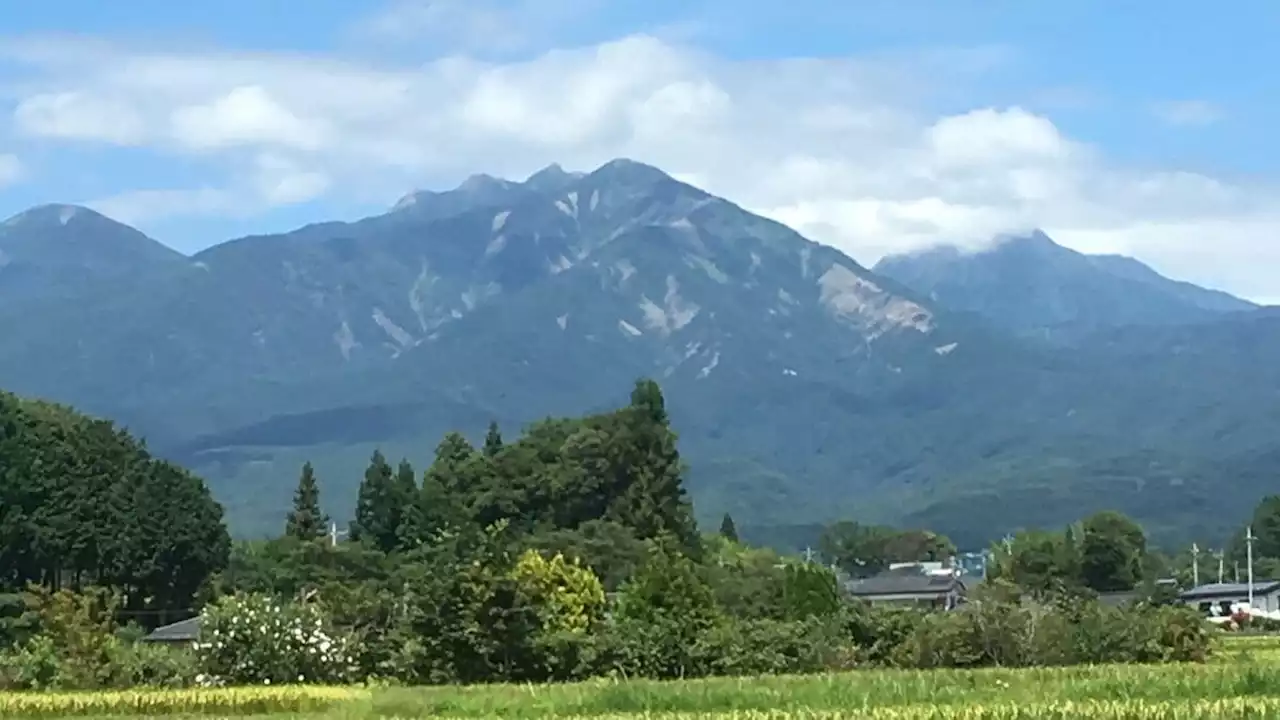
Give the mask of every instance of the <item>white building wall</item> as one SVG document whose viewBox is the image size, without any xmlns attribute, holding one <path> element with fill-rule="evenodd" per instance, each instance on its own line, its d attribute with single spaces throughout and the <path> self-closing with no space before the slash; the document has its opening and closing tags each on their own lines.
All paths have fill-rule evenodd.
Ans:
<svg viewBox="0 0 1280 720">
<path fill-rule="evenodd" d="M 1184 604 L 1194 607 L 1198 607 L 1205 602 L 1217 607 L 1222 603 L 1237 604 L 1246 604 L 1248 599 L 1247 593 L 1226 595 L 1207 596 L 1184 601 Z M 1273 612 L 1280 611 L 1280 589 L 1267 594 L 1255 593 L 1254 598 L 1254 607 L 1267 612 Z"/>
</svg>

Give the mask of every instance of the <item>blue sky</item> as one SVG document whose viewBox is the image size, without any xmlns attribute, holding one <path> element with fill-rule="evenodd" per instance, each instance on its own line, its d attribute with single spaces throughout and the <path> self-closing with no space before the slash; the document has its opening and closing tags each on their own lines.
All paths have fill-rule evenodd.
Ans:
<svg viewBox="0 0 1280 720">
<path fill-rule="evenodd" d="M 1113 2 L 1033 3 L 996 0 L 729 2 L 725 0 L 555 0 L 485 1 L 222 0 L 217 3 L 49 1 L 5 4 L 0 22 L 0 216 L 43 202 L 84 202 L 121 218 L 186 252 L 241 234 L 288 229 L 312 221 L 377 213 L 413 187 L 451 187 L 473 171 L 518 177 L 553 161 L 582 170 L 621 154 L 648 161 L 850 252 L 862 261 L 940 241 L 979 244 L 999 232 L 1037 225 L 1079 249 L 1129 252 L 1172 274 L 1260 298 L 1280 297 L 1280 283 L 1259 269 L 1278 262 L 1280 151 L 1271 136 L 1280 118 L 1275 102 L 1280 5 L 1266 2 L 1129 4 L 1130 12 Z"/>
</svg>

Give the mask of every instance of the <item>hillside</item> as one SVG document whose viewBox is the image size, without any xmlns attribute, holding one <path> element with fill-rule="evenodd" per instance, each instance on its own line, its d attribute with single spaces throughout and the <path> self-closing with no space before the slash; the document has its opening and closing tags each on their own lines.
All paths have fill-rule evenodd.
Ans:
<svg viewBox="0 0 1280 720">
<path fill-rule="evenodd" d="M 1223 313 L 1252 310 L 1257 306 L 1227 294 L 1167 278 L 1135 259 L 1117 255 L 1090 256 L 1060 246 L 1041 231 L 1029 235 L 1003 238 L 982 251 L 966 252 L 947 245 L 912 254 L 885 257 L 875 267 L 875 272 L 892 278 L 948 308 L 976 313 L 994 325 L 1025 337 L 1069 344 L 1098 331 L 1130 326 L 1182 324 L 1213 320 Z"/>
<path fill-rule="evenodd" d="M 848 515 L 871 521 L 923 521 L 972 545 L 1024 524 L 1067 522 L 1101 507 L 1120 506 L 1165 538 L 1226 532 L 1255 501 L 1261 486 L 1250 479 L 1222 492 L 1221 467 L 1248 478 L 1266 460 L 1279 423 L 1265 392 L 1280 385 L 1280 321 L 1265 311 L 1222 314 L 1234 303 L 1187 285 L 1150 278 L 1119 261 L 1079 257 L 1043 238 L 1005 245 L 1033 278 L 1072 276 L 1054 295 L 1005 293 L 999 273 L 973 274 L 996 287 L 979 307 L 959 302 L 901 270 L 879 275 L 834 250 L 639 163 L 619 159 L 583 175 L 551 166 L 522 183 L 476 175 L 451 192 L 413 192 L 385 214 L 350 223 L 322 223 L 280 235 L 241 238 L 188 257 L 147 262 L 131 283 L 85 283 L 74 291 L 53 287 L 28 301 L 24 313 L 0 313 L 0 376 L 9 390 L 60 400 L 120 420 L 148 437 L 151 448 L 207 476 L 238 531 L 253 533 L 280 523 L 302 460 L 312 459 L 340 518 L 372 450 L 423 462 L 448 429 L 478 437 L 491 418 L 511 429 L 547 415 L 576 415 L 616 405 L 637 376 L 661 382 L 688 462 L 695 505 L 704 520 L 729 509 L 744 527 L 820 522 Z M 1079 346 L 1068 352 L 1024 340 L 1038 328 L 1067 328 Z M 1092 305 L 1063 316 L 1062 301 L 1091 293 L 1129 310 L 1109 314 Z M 7 242 L 34 243 L 18 223 Z M 993 316 L 1002 296 L 1018 316 Z M 78 241 L 87 246 L 102 232 L 86 229 Z"/>
</svg>

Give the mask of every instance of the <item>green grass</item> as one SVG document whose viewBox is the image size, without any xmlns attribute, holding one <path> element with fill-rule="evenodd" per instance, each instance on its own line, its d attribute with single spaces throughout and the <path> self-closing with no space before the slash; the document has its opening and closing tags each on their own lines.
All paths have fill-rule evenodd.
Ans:
<svg viewBox="0 0 1280 720">
<path fill-rule="evenodd" d="M 1227 637 L 1209 665 L 1121 665 L 1056 668 L 919 671 L 869 670 L 830 675 L 721 678 L 691 681 L 598 680 L 564 685 L 505 685 L 421 688 L 383 688 L 329 708 L 245 716 L 329 718 L 334 720 L 398 717 L 507 718 L 511 720 L 545 718 L 719 718 L 807 718 L 862 717 L 901 720 L 1046 720 L 1050 718 L 1141 718 L 1145 720 L 1179 720 L 1280 716 L 1280 637 Z M 227 704 L 213 703 L 219 716 L 227 716 Z"/>
</svg>

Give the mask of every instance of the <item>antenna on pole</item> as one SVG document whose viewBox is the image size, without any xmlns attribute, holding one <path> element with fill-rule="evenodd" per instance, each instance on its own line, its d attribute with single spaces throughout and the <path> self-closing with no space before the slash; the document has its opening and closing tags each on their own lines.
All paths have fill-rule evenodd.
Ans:
<svg viewBox="0 0 1280 720">
<path fill-rule="evenodd" d="M 1199 587 L 1198 558 L 1200 551 L 1197 544 L 1193 543 L 1191 550 L 1193 561 L 1193 565 L 1192 569 L 1193 573 L 1193 587 Z"/>
<path fill-rule="evenodd" d="M 1247 571 L 1248 597 L 1249 608 L 1253 609 L 1254 593 L 1253 570 L 1253 543 L 1256 538 L 1252 534 L 1251 524 L 1246 530 Z"/>
</svg>

